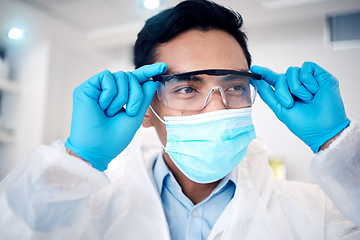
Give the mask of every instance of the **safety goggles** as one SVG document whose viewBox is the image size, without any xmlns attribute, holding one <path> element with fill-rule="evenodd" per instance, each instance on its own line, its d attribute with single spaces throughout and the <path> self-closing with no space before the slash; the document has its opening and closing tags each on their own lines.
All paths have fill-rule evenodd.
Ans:
<svg viewBox="0 0 360 240">
<path fill-rule="evenodd" d="M 258 81 L 253 80 L 261 80 L 261 75 L 245 71 L 218 69 L 210 69 L 167 75 L 157 75 L 152 78 L 156 83 L 158 98 L 164 105 L 174 109 L 185 110 L 201 110 L 205 108 L 214 92 L 218 91 L 221 95 L 224 106 L 231 109 L 237 109 L 251 106 L 254 102 L 256 96 Z"/>
</svg>

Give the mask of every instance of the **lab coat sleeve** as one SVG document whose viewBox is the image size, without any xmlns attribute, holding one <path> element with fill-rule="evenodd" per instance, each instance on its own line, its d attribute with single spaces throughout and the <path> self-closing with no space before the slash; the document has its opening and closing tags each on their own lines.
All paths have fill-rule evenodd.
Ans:
<svg viewBox="0 0 360 240">
<path fill-rule="evenodd" d="M 331 145 L 325 150 L 318 153 L 310 164 L 310 171 L 316 181 L 331 200 L 344 216 L 350 220 L 358 226 L 360 226 L 360 124 L 356 122 L 352 121 L 349 127 L 345 129 L 337 139 L 333 141 Z"/>
<path fill-rule="evenodd" d="M 0 184 L 0 239 L 35 239 L 39 240 L 44 239 L 79 239 L 87 223 L 90 213 L 89 203 L 92 194 L 109 184 L 109 180 L 104 173 L 98 171 L 85 162 L 66 153 L 63 142 L 58 141 L 49 146 L 40 146 L 22 163 L 9 174 Z"/>
</svg>

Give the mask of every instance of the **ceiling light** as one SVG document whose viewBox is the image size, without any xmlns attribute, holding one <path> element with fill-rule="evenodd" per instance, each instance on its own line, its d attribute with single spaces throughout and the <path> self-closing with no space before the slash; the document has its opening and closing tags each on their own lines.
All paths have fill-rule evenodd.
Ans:
<svg viewBox="0 0 360 240">
<path fill-rule="evenodd" d="M 266 8 L 271 9 L 282 8 L 293 7 L 308 4 L 319 2 L 330 1 L 328 0 L 259 0 Z"/>
<path fill-rule="evenodd" d="M 17 28 L 13 28 L 11 29 L 10 29 L 8 33 L 8 37 L 11 39 L 21 39 L 23 36 L 23 30 Z"/>
<path fill-rule="evenodd" d="M 150 9 L 155 9 L 159 7 L 160 3 L 160 1 L 158 0 L 144 0 L 143 4 L 145 8 Z"/>
</svg>

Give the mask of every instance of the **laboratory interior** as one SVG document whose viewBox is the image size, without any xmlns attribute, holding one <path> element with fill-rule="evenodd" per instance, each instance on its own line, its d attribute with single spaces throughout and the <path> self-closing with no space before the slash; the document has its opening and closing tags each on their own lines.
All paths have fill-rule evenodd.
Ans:
<svg viewBox="0 0 360 240">
<path fill-rule="evenodd" d="M 0 0 L 0 180 L 4 179 L 9 172 L 20 164 L 34 149 L 43 144 L 49 144 L 58 139 L 66 140 L 70 132 L 72 108 L 72 93 L 74 88 L 95 74 L 106 69 L 112 72 L 121 71 L 130 71 L 134 69 L 132 51 L 138 33 L 143 26 L 146 19 L 165 9 L 177 5 L 181 0 Z M 248 37 L 248 42 L 254 65 L 264 66 L 282 74 L 290 66 L 301 66 L 304 61 L 315 62 L 334 75 L 339 81 L 340 89 L 347 115 L 351 119 L 360 121 L 360 38 L 360 0 L 213 0 L 215 2 L 239 12 L 244 20 L 244 30 Z M 294 135 L 276 117 L 258 95 L 253 108 L 253 119 L 257 137 L 266 142 L 269 155 L 269 161 L 277 177 L 306 182 L 313 181 L 308 169 L 314 155 L 310 148 Z M 134 141 L 139 141 L 143 146 L 144 153 L 162 149 L 154 129 L 140 128 Z"/>
</svg>

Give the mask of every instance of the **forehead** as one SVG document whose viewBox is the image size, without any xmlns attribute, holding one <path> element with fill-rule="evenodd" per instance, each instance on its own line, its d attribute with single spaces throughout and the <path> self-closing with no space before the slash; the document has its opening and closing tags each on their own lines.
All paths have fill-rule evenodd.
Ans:
<svg viewBox="0 0 360 240">
<path fill-rule="evenodd" d="M 162 44 L 157 48 L 156 55 L 156 62 L 165 62 L 168 66 L 168 70 L 167 74 L 186 72 L 204 69 L 237 69 L 248 70 L 248 65 L 245 56 L 241 47 L 234 37 L 228 33 L 220 30 L 211 30 L 207 31 L 193 30 L 189 30 L 179 35 L 167 42 Z"/>
</svg>

